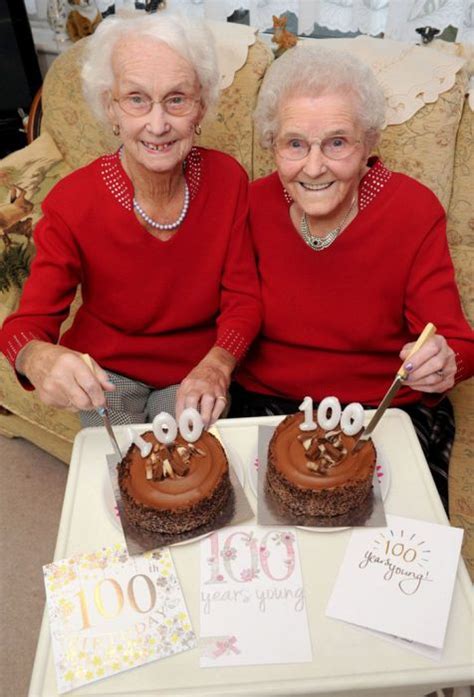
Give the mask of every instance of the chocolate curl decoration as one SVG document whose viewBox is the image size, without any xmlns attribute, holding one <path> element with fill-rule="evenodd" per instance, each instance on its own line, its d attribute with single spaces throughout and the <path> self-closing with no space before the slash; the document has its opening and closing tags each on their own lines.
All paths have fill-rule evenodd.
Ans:
<svg viewBox="0 0 474 697">
<path fill-rule="evenodd" d="M 174 443 L 168 444 L 164 444 L 158 443 L 153 446 L 153 450 L 146 462 L 146 478 L 160 481 L 168 477 L 173 478 L 185 476 L 189 471 L 189 462 L 192 455 L 199 456 L 204 456 L 205 452 L 197 448 L 192 443 L 178 444 Z"/>
<path fill-rule="evenodd" d="M 327 432 L 325 436 L 317 436 L 317 434 L 310 436 L 303 434 L 297 437 L 305 450 L 305 456 L 308 461 L 307 464 L 308 469 L 318 475 L 323 476 L 327 474 L 328 470 L 340 463 L 348 452 L 342 443 L 341 430 Z"/>
</svg>

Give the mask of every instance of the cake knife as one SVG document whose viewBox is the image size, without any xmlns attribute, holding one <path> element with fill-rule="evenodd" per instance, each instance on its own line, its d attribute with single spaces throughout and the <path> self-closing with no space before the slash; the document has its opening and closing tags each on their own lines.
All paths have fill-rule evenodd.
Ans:
<svg viewBox="0 0 474 697">
<path fill-rule="evenodd" d="M 122 460 L 122 454 L 113 430 L 110 420 L 107 407 L 97 407 L 96 409 L 97 413 L 101 416 L 102 420 L 119 461 Z M 91 358 L 88 354 L 81 354 L 82 359 L 94 374 L 94 367 L 92 363 Z"/>
<path fill-rule="evenodd" d="M 412 348 L 409 353 L 403 364 L 398 371 L 394 380 L 376 410 L 370 421 L 363 431 L 354 447 L 352 451 L 354 453 L 360 450 L 369 438 L 396 394 L 401 386 L 408 376 L 408 372 L 405 370 L 404 365 L 408 359 L 426 343 L 436 332 L 436 326 L 429 322 L 425 327 Z"/>
</svg>

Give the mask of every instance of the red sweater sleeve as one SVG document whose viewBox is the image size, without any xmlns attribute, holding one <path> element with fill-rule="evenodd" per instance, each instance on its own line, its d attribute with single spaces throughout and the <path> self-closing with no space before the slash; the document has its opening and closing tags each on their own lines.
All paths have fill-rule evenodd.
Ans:
<svg viewBox="0 0 474 697">
<path fill-rule="evenodd" d="M 37 339 L 56 343 L 78 285 L 82 286 L 83 302 L 71 327 L 61 338 L 61 344 L 77 351 L 87 351 L 106 369 L 158 387 L 180 382 L 213 346 L 222 346 L 240 360 L 259 329 L 261 318 L 260 290 L 247 225 L 248 201 L 248 178 L 242 167 L 230 157 L 216 151 L 199 150 L 197 157 L 199 168 L 188 184 L 194 191 L 190 209 L 182 228 L 169 242 L 161 242 L 145 231 L 133 214 L 133 189 L 121 166 L 118 155 L 106 156 L 73 173 L 57 184 L 43 204 L 44 216 L 35 229 L 36 256 L 17 312 L 7 318 L 0 334 L 0 348 L 14 367 L 18 351 L 29 341 Z"/>
<path fill-rule="evenodd" d="M 75 295 L 76 289 L 81 280 L 79 252 L 69 229 L 60 216 L 50 208 L 46 199 L 43 205 L 43 216 L 35 227 L 34 238 L 36 252 L 31 268 L 30 276 L 25 283 L 19 308 L 16 312 L 7 317 L 0 333 L 0 348 L 14 369 L 16 358 L 19 352 L 29 341 L 36 339 L 57 343 L 61 325 L 68 316 L 70 305 Z"/>
<path fill-rule="evenodd" d="M 457 370 L 455 378 L 456 382 L 467 379 L 474 374 L 474 334 L 463 314 L 460 298 L 455 279 L 455 273 L 449 251 L 446 233 L 446 223 L 444 211 L 438 203 L 439 214 L 421 241 L 408 276 L 405 300 L 405 315 L 411 332 L 415 335 L 420 333 L 428 318 L 436 325 L 438 334 L 443 336 L 456 354 Z"/>
<path fill-rule="evenodd" d="M 238 361 L 244 356 L 260 327 L 262 312 L 258 279 L 248 224 L 248 186 L 247 181 L 242 181 L 234 218 L 233 228 L 229 237 L 226 258 L 221 280 L 221 299 L 220 303 L 221 311 L 217 321 L 217 332 L 216 345 L 229 351 Z"/>
</svg>

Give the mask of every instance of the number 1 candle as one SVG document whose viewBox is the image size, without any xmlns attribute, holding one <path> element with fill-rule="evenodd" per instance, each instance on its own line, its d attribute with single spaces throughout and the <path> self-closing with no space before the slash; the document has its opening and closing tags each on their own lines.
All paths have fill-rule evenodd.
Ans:
<svg viewBox="0 0 474 697">
<path fill-rule="evenodd" d="M 304 412 L 304 421 L 299 425 L 300 430 L 305 431 L 310 431 L 316 429 L 317 425 L 313 419 L 313 402 L 312 397 L 306 396 L 303 401 L 299 406 L 299 410 Z"/>
<path fill-rule="evenodd" d="M 151 453 L 152 447 L 152 443 L 145 441 L 139 434 L 134 432 L 130 427 L 128 430 L 129 436 L 134 444 L 139 448 L 142 458 L 146 458 Z"/>
</svg>

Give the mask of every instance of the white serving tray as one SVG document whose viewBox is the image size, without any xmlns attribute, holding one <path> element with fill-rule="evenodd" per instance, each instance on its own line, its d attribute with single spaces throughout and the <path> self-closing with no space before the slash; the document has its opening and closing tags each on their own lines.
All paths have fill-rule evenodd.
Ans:
<svg viewBox="0 0 474 697">
<path fill-rule="evenodd" d="M 314 658 L 313 663 L 199 669 L 199 648 L 137 668 L 75 690 L 71 695 L 113 697 L 238 697 L 290 696 L 385 697 L 420 697 L 441 686 L 468 685 L 474 681 L 470 642 L 472 622 L 471 587 L 464 563 L 460 561 L 442 660 L 438 663 L 390 643 L 350 625 L 325 617 L 325 610 L 351 531 L 330 535 L 297 530 Z M 80 432 L 75 440 L 54 559 L 60 559 L 122 541 L 121 533 L 110 511 L 112 498 L 105 457 L 111 450 L 104 428 L 89 428 Z M 377 429 L 374 441 L 380 440 L 391 463 L 391 481 L 385 505 L 386 512 L 442 524 L 448 523 L 409 417 L 399 409 L 388 409 Z M 199 636 L 199 543 L 172 548 L 172 553 L 195 631 Z M 222 439 L 240 456 L 245 470 L 255 447 L 258 423 L 278 423 L 280 416 L 263 418 L 223 420 L 217 423 Z M 29 692 L 30 697 L 55 697 L 57 692 L 47 619 L 44 615 Z M 124 448 L 127 442 L 126 427 L 115 428 L 120 445 Z M 137 430 L 146 430 L 151 425 L 136 425 Z M 249 501 L 255 507 L 255 500 L 250 492 Z"/>
</svg>

